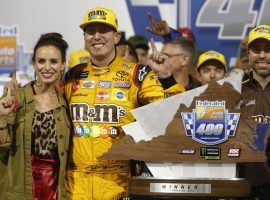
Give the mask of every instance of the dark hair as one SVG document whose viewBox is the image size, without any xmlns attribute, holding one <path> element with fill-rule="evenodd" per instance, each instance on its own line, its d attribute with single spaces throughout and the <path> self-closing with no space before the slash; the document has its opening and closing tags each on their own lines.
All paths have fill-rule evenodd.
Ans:
<svg viewBox="0 0 270 200">
<path fill-rule="evenodd" d="M 32 59 L 32 61 L 34 61 L 36 56 L 36 53 L 37 49 L 43 46 L 52 45 L 59 49 L 61 53 L 62 62 L 65 62 L 66 60 L 66 53 L 68 46 L 67 42 L 66 41 L 62 39 L 62 35 L 60 33 L 52 32 L 50 33 L 42 34 L 36 44 L 34 48 Z"/>
<path fill-rule="evenodd" d="M 140 48 L 144 49 L 144 50 L 148 51 L 149 49 L 147 38 L 141 35 L 133 35 L 135 36 L 131 36 L 128 40 L 129 43 L 135 47 L 135 49 Z"/>
<path fill-rule="evenodd" d="M 137 63 L 138 61 L 138 55 L 137 55 L 135 47 L 130 43 L 131 42 L 126 41 L 126 45 L 128 45 L 129 49 L 129 54 L 133 56 L 136 60 Z"/>
</svg>

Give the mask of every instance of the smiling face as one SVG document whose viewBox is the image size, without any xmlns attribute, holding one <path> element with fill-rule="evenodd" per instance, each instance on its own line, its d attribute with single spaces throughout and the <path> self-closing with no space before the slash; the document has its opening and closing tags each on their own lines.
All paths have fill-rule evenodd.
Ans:
<svg viewBox="0 0 270 200">
<path fill-rule="evenodd" d="M 254 40 L 249 46 L 248 52 L 249 62 L 251 67 L 255 73 L 264 78 L 270 76 L 270 43 L 268 40 L 264 39 L 256 39 L 258 40 Z"/>
<path fill-rule="evenodd" d="M 58 48 L 52 45 L 45 45 L 47 46 L 43 46 L 39 47 L 36 51 L 35 58 L 33 64 L 36 74 L 41 80 L 45 85 L 49 85 L 54 84 L 58 81 L 65 67 L 65 63 L 62 61 L 61 52 Z"/>
<path fill-rule="evenodd" d="M 87 26 L 84 31 L 84 36 L 86 49 L 90 52 L 91 58 L 91 60 L 95 63 L 96 61 L 99 62 L 103 61 L 107 64 L 109 64 L 115 56 L 115 44 L 117 44 L 121 36 L 121 34 L 117 32 L 111 27 L 107 25 L 99 23 L 94 23 L 92 24 Z M 108 63 L 106 63 L 107 60 Z"/>
</svg>

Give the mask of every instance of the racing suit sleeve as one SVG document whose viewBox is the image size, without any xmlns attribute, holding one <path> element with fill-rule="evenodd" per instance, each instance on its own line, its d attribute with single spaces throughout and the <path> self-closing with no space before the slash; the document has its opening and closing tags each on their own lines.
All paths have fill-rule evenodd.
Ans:
<svg viewBox="0 0 270 200">
<path fill-rule="evenodd" d="M 151 70 L 150 69 L 148 73 L 145 77 L 141 83 L 138 93 L 138 100 L 141 105 L 145 105 L 153 102 L 158 101 L 173 95 L 181 93 L 185 91 L 185 88 L 180 84 L 176 83 L 176 82 L 173 76 L 169 77 L 165 79 L 158 79 L 157 75 Z"/>
<path fill-rule="evenodd" d="M 170 27 L 170 33 L 168 35 L 164 36 L 163 37 L 163 38 L 165 42 L 169 42 L 174 40 L 182 36 L 182 34 L 176 30 Z"/>
</svg>

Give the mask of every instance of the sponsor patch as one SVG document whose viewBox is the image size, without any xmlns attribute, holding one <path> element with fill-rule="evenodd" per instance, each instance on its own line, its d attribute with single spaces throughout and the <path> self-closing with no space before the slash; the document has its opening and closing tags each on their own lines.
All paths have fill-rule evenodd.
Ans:
<svg viewBox="0 0 270 200">
<path fill-rule="evenodd" d="M 124 91 L 117 89 L 113 89 L 112 91 L 112 95 L 111 99 L 113 100 L 120 101 L 126 101 L 128 100 L 128 96 Z"/>
<path fill-rule="evenodd" d="M 181 113 L 184 126 L 185 127 L 186 135 L 192 137 L 192 139 L 202 144 L 209 145 L 216 145 L 228 140 L 229 137 L 234 137 L 237 127 L 240 115 L 240 113 L 228 113 L 228 111 L 225 107 L 225 101 L 196 101 L 196 107 L 191 113 L 185 112 Z"/>
<path fill-rule="evenodd" d="M 118 91 L 115 95 L 117 99 L 123 99 L 125 96 L 124 92 L 120 91 Z"/>
<path fill-rule="evenodd" d="M 105 139 L 110 137 L 111 138 L 115 138 L 119 136 L 120 134 L 120 132 L 118 128 L 116 127 L 100 126 L 96 125 L 90 126 L 77 125 L 75 128 L 75 137 L 84 137 L 89 138 L 87 137 L 101 138 Z"/>
<path fill-rule="evenodd" d="M 73 96 L 83 97 L 81 96 L 86 97 L 89 95 L 82 93 L 73 93 L 72 96 L 75 97 Z"/>
<path fill-rule="evenodd" d="M 131 80 L 127 78 L 121 78 L 113 77 L 112 80 L 115 81 L 124 82 L 128 82 Z"/>
<path fill-rule="evenodd" d="M 88 16 L 88 20 L 90 20 L 88 21 L 98 19 L 100 20 L 104 20 L 104 21 L 106 20 L 107 12 L 106 12 L 102 10 L 97 10 L 90 12 Z"/>
<path fill-rule="evenodd" d="M 270 29 L 266 27 L 259 27 L 255 29 L 254 32 L 257 33 L 264 33 L 269 34 L 270 33 Z"/>
<path fill-rule="evenodd" d="M 195 154 L 195 150 L 193 149 L 182 149 L 181 151 L 180 149 L 178 153 L 181 154 L 193 154 L 191 155 Z"/>
<path fill-rule="evenodd" d="M 100 80 L 99 83 L 98 87 L 101 88 L 111 88 L 112 84 L 112 82 L 110 81 Z"/>
<path fill-rule="evenodd" d="M 88 77 L 89 71 L 77 71 L 76 73 L 75 71 L 74 78 L 76 79 L 80 79 L 78 80 L 85 79 Z"/>
<path fill-rule="evenodd" d="M 110 98 L 110 94 L 107 92 L 101 91 L 97 93 L 96 97 L 100 100 L 104 101 L 109 99 Z"/>
<path fill-rule="evenodd" d="M 233 148 L 229 149 L 228 153 L 228 157 L 239 157 L 240 155 L 240 149 L 238 148 Z"/>
<path fill-rule="evenodd" d="M 256 100 L 252 98 L 247 98 L 240 101 L 241 108 L 243 106 L 252 106 L 256 104 Z"/>
<path fill-rule="evenodd" d="M 130 70 L 134 67 L 126 64 L 123 64 L 123 67 Z"/>
<path fill-rule="evenodd" d="M 129 88 L 131 86 L 130 82 L 115 82 L 114 85 L 115 88 Z"/>
<path fill-rule="evenodd" d="M 210 160 L 219 160 L 220 158 L 221 153 L 220 148 L 221 147 L 200 147 L 200 157 Z"/>
<path fill-rule="evenodd" d="M 78 90 L 79 89 L 80 81 L 76 80 L 78 81 L 74 81 L 72 84 L 72 91 L 74 92 Z"/>
<path fill-rule="evenodd" d="M 121 78 L 125 78 L 129 76 L 129 75 L 130 74 L 125 71 L 117 71 L 116 74 L 117 77 Z"/>
<path fill-rule="evenodd" d="M 270 116 L 259 115 L 255 115 L 250 117 L 256 122 L 262 124 L 269 124 L 270 122 Z"/>
<path fill-rule="evenodd" d="M 247 102 L 246 102 L 245 106 L 251 106 L 256 104 L 256 100 L 254 99 L 255 100 L 251 100 Z"/>
<path fill-rule="evenodd" d="M 139 73 L 138 77 L 139 81 L 143 81 L 144 77 L 147 75 L 146 66 L 141 69 L 139 69 Z"/>
<path fill-rule="evenodd" d="M 94 88 L 95 86 L 95 80 L 86 80 L 88 81 L 83 81 L 82 86 L 82 88 Z"/>
<path fill-rule="evenodd" d="M 90 121 L 94 123 L 119 123 L 120 119 L 120 118 L 125 117 L 126 113 L 126 109 L 122 106 L 121 106 L 114 104 L 103 104 L 105 103 L 99 104 L 94 104 L 92 108 L 86 103 L 71 103 L 70 106 L 71 114 L 71 118 L 72 122 L 90 122 Z"/>
</svg>

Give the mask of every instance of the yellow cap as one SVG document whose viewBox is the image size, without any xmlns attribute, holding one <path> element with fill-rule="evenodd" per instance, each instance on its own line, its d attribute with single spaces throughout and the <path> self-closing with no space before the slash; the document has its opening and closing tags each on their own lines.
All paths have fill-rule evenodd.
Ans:
<svg viewBox="0 0 270 200">
<path fill-rule="evenodd" d="M 226 61 L 224 55 L 216 51 L 211 50 L 209 51 L 208 51 L 204 53 L 199 56 L 198 61 L 196 68 L 198 69 L 201 65 L 207 61 L 212 60 L 216 60 L 220 62 L 224 67 L 226 72 L 227 70 L 227 66 Z"/>
<path fill-rule="evenodd" d="M 112 27 L 117 31 L 118 29 L 118 24 L 117 19 L 115 13 L 111 10 L 104 8 L 100 7 L 96 7 L 86 12 L 84 16 L 83 22 L 80 26 L 81 29 L 83 29 L 88 25 L 92 23 L 103 23 Z"/>
<path fill-rule="evenodd" d="M 257 39 L 262 38 L 266 39 L 266 40 L 270 41 L 270 26 L 268 25 L 260 25 L 252 29 L 249 33 L 248 39 L 248 43 L 247 45 L 249 46 L 251 42 L 252 42 Z"/>
<path fill-rule="evenodd" d="M 69 57 L 69 67 L 71 68 L 79 64 L 84 63 L 88 63 L 90 60 L 90 53 L 88 51 L 81 49 L 83 50 L 79 50 L 70 52 Z"/>
</svg>

